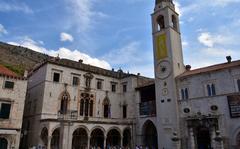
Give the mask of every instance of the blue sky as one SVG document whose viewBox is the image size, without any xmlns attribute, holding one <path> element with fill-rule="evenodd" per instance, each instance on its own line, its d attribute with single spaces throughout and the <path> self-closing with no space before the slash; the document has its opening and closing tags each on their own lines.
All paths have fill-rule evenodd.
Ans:
<svg viewBox="0 0 240 149">
<path fill-rule="evenodd" d="M 151 28 L 151 19 L 150 15 L 153 11 L 155 0 L 49 0 L 0 0 L 0 40 L 9 43 L 28 47 L 34 50 L 56 56 L 59 54 L 61 58 L 69 58 L 75 60 L 83 59 L 84 63 L 88 63 L 105 68 L 109 69 L 113 68 L 117 69 L 121 68 L 126 72 L 137 73 L 139 72 L 143 75 L 153 77 L 153 62 Z M 185 64 L 191 64 L 193 68 L 201 67 L 213 64 L 225 62 L 225 56 L 231 55 L 234 60 L 240 59 L 239 49 L 240 51 L 240 25 L 240 0 L 175 0 L 176 9 L 180 15 L 180 21 L 183 45 L 184 59 Z"/>
</svg>

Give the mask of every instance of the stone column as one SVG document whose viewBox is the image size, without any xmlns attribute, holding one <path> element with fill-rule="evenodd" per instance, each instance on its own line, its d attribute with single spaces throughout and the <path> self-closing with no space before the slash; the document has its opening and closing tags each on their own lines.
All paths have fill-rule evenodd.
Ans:
<svg viewBox="0 0 240 149">
<path fill-rule="evenodd" d="M 87 147 L 87 149 L 90 149 L 90 142 L 91 136 L 88 136 Z"/>
<path fill-rule="evenodd" d="M 191 149 L 195 149 L 195 140 L 194 135 L 193 128 L 189 128 L 190 141 L 190 145 Z"/>
<path fill-rule="evenodd" d="M 104 136 L 104 149 L 108 148 L 107 147 L 106 140 L 107 140 L 107 136 Z"/>
<path fill-rule="evenodd" d="M 51 149 L 51 141 L 52 137 L 50 136 L 48 136 L 48 140 L 47 149 Z"/>
<path fill-rule="evenodd" d="M 123 136 L 121 134 L 120 141 L 121 141 L 120 146 L 123 147 Z"/>
</svg>

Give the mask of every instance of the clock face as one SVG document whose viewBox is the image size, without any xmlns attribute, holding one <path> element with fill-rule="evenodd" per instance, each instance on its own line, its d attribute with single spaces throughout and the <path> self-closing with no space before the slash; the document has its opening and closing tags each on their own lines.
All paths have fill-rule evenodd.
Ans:
<svg viewBox="0 0 240 149">
<path fill-rule="evenodd" d="M 161 79 L 164 79 L 168 77 L 171 73 L 171 67 L 170 62 L 166 61 L 161 61 L 157 66 L 156 70 L 157 70 L 156 74 L 158 74 L 156 76 Z"/>
</svg>

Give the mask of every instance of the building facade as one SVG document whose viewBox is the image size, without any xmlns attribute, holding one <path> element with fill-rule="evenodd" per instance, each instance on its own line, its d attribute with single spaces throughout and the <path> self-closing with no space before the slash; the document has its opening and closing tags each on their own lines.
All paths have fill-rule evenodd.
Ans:
<svg viewBox="0 0 240 149">
<path fill-rule="evenodd" d="M 25 132 L 22 143 L 22 148 L 38 147 L 52 149 L 81 149 L 99 147 L 103 148 L 117 146 L 122 146 L 132 148 L 135 142 L 134 138 L 136 121 L 135 122 L 136 112 L 136 93 L 135 88 L 139 85 L 151 79 L 145 78 L 138 75 L 134 75 L 123 73 L 122 70 L 115 71 L 106 70 L 88 65 L 83 64 L 82 61 L 76 62 L 64 59 L 55 58 L 47 61 L 38 66 L 30 75 L 28 85 L 23 128 Z"/>
<path fill-rule="evenodd" d="M 14 73 L 6 68 L 0 65 L 0 118 L 0 148 L 3 149 L 18 149 L 19 147 L 21 134 L 22 120 L 24 108 L 25 98 L 27 86 L 27 80 L 21 77 L 19 77 Z"/>
</svg>

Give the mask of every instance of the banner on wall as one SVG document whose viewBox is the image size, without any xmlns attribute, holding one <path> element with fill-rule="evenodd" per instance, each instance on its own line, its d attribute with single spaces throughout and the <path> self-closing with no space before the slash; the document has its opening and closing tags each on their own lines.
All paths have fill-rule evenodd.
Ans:
<svg viewBox="0 0 240 149">
<path fill-rule="evenodd" d="M 240 117 L 240 95 L 230 95 L 232 96 L 227 96 L 228 100 L 230 114 L 231 118 L 235 118 Z"/>
<path fill-rule="evenodd" d="M 168 55 L 168 53 L 166 39 L 166 34 L 160 34 L 162 35 L 158 35 L 156 38 L 156 54 L 157 60 L 160 60 L 166 58 Z"/>
</svg>

